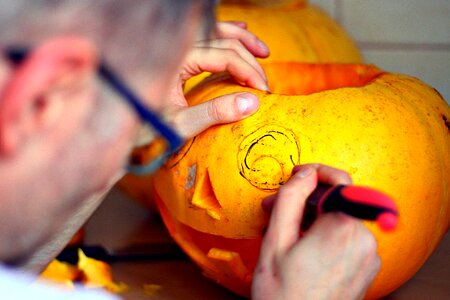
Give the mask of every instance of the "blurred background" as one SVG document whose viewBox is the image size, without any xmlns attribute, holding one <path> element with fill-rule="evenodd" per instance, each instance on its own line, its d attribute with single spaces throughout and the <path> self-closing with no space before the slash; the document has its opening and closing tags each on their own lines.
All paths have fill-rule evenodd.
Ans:
<svg viewBox="0 0 450 300">
<path fill-rule="evenodd" d="M 450 0 L 315 0 L 310 0 L 309 2 L 320 6 L 346 30 L 357 44 L 362 52 L 366 62 L 375 64 L 384 70 L 411 75 L 418 78 L 437 89 L 450 104 Z"/>
</svg>

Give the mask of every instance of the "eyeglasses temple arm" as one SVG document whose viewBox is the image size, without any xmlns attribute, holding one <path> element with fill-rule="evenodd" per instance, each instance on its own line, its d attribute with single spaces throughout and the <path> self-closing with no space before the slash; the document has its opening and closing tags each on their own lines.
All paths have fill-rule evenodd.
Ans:
<svg viewBox="0 0 450 300">
<path fill-rule="evenodd" d="M 16 65 L 20 63 L 25 59 L 29 52 L 29 50 L 25 48 L 6 48 L 5 53 L 9 61 Z"/>
<path fill-rule="evenodd" d="M 132 92 L 111 70 L 107 68 L 105 64 L 101 64 L 99 68 L 99 73 L 104 80 L 119 94 L 127 100 L 129 104 L 133 107 L 143 121 L 147 121 L 163 136 L 168 140 L 169 144 L 169 151 L 172 152 L 176 151 L 183 144 L 183 140 L 177 133 L 164 123 L 160 119 L 155 113 L 149 110 L 143 106 L 141 101 Z"/>
</svg>

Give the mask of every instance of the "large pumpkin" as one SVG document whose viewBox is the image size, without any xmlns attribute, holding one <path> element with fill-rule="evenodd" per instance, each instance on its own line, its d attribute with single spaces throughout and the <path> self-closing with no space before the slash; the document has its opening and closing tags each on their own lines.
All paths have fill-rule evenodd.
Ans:
<svg viewBox="0 0 450 300">
<path fill-rule="evenodd" d="M 155 176 L 156 199 L 163 219 L 173 237 L 206 274 L 238 294 L 248 296 L 253 269 L 258 257 L 261 238 L 267 222 L 267 215 L 261 210 L 261 200 L 276 191 L 289 177 L 293 166 L 300 163 L 319 162 L 349 171 L 355 183 L 378 189 L 392 196 L 399 208 L 400 217 L 397 229 L 392 233 L 383 232 L 370 222 L 366 224 L 376 237 L 382 262 L 381 270 L 369 290 L 367 298 L 379 298 L 393 291 L 416 273 L 436 247 L 448 229 L 450 218 L 450 108 L 437 91 L 413 77 L 384 72 L 370 65 L 275 63 L 264 65 L 273 93 L 267 93 L 239 86 L 230 80 L 212 79 L 199 85 L 188 94 L 189 103 L 196 104 L 220 95 L 241 91 L 251 91 L 259 96 L 261 107 L 256 114 L 240 122 L 212 127 L 188 142 Z"/>
<path fill-rule="evenodd" d="M 347 33 L 329 16 L 317 6 L 309 5 L 307 0 L 222 0 L 217 9 L 217 19 L 224 21 L 234 20 L 245 21 L 248 25 L 248 29 L 259 37 L 269 46 L 271 52 L 270 57 L 262 60 L 262 62 L 279 61 L 290 61 L 320 63 L 358 63 L 362 62 L 361 54 Z M 152 180 L 152 176 L 136 176 L 128 173 L 117 185 L 128 195 L 144 205 L 153 209 L 152 192 L 148 185 Z M 184 87 L 186 92 L 210 74 L 205 72 L 189 80 Z M 135 160 L 142 160 L 147 150 L 144 146 L 144 149 L 136 149 L 134 154 Z"/>
</svg>

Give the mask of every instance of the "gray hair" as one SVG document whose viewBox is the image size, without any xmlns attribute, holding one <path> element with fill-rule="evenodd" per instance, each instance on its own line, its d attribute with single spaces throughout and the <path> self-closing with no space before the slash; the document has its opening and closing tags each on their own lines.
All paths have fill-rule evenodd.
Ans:
<svg viewBox="0 0 450 300">
<path fill-rule="evenodd" d="M 179 43 L 183 41 L 184 30 L 182 30 L 194 5 L 200 6 L 205 17 L 207 27 L 211 28 L 213 17 L 213 8 L 216 1 L 208 0 L 0 0 L 0 45 L 27 45 L 32 46 L 50 37 L 60 35 L 72 35 L 83 36 L 92 40 L 105 58 L 122 72 L 149 67 L 156 70 L 164 66 L 166 60 L 179 51 Z"/>
</svg>

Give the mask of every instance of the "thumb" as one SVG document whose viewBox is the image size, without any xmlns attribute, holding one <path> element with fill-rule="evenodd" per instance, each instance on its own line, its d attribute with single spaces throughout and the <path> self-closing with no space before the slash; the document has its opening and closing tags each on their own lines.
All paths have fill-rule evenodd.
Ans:
<svg viewBox="0 0 450 300">
<path fill-rule="evenodd" d="M 211 126 L 218 124 L 228 123 L 240 120 L 256 112 L 259 107 L 259 101 L 256 95 L 246 92 L 241 92 L 218 97 L 198 105 L 184 108 L 176 112 L 176 114 L 172 120 L 173 125 L 179 134 L 186 138 L 192 137 Z"/>
<path fill-rule="evenodd" d="M 296 243 L 299 237 L 300 228 L 305 204 L 307 198 L 317 185 L 317 171 L 311 166 L 307 165 L 303 165 L 298 170 L 285 185 L 280 188 L 277 199 L 275 202 L 271 215 L 268 228 L 266 232 L 266 238 L 273 245 L 265 245 L 263 242 L 263 247 L 273 247 L 277 253 L 284 253 Z"/>
</svg>

